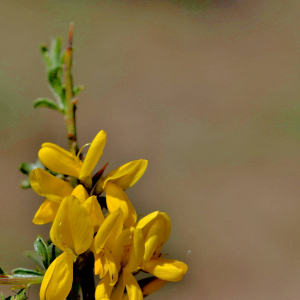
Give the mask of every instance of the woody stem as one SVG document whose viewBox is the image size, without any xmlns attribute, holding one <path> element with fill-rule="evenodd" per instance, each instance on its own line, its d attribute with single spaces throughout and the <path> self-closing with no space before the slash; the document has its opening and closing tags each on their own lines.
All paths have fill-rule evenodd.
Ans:
<svg viewBox="0 0 300 300">
<path fill-rule="evenodd" d="M 65 113 L 64 115 L 67 132 L 68 143 L 69 149 L 74 149 L 76 154 L 78 152 L 77 137 L 75 118 L 76 106 L 76 99 L 74 99 L 73 86 L 73 82 L 71 70 L 72 64 L 72 56 L 73 50 L 72 46 L 73 40 L 73 23 L 70 24 L 68 43 L 68 46 L 65 52 L 64 64 L 63 69 L 64 73 L 65 91 L 66 102 L 65 105 Z"/>
</svg>

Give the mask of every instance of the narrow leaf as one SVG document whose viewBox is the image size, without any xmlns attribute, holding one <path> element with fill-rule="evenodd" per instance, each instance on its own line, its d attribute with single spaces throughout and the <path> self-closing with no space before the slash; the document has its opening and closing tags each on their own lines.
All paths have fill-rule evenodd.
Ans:
<svg viewBox="0 0 300 300">
<path fill-rule="evenodd" d="M 39 267 L 44 268 L 43 262 L 40 256 L 36 253 L 30 250 L 28 250 L 24 252 L 24 256 L 34 261 Z"/>
<path fill-rule="evenodd" d="M 45 170 L 46 169 L 44 165 L 43 165 L 39 159 L 38 157 L 35 164 L 38 166 L 36 167 L 40 167 L 38 168 Z"/>
<path fill-rule="evenodd" d="M 1 266 L 0 268 L 0 275 L 6 275 L 6 274 L 2 268 Z"/>
<path fill-rule="evenodd" d="M 29 163 L 23 162 L 19 165 L 19 170 L 23 173 L 29 175 L 31 171 L 35 169 L 36 167 L 37 169 L 37 165 L 33 163 Z"/>
<path fill-rule="evenodd" d="M 56 103 L 52 100 L 47 98 L 37 98 L 34 102 L 33 104 L 34 108 L 42 107 L 46 107 L 52 109 L 60 111 L 60 109 Z"/>
<path fill-rule="evenodd" d="M 44 44 L 43 44 L 40 46 L 40 50 L 45 63 L 47 69 L 50 69 L 51 67 L 51 62 L 48 49 L 46 45 Z"/>
<path fill-rule="evenodd" d="M 58 66 L 60 64 L 61 46 L 62 42 L 62 38 L 60 37 L 56 38 L 58 39 L 53 39 L 51 44 L 50 53 L 50 57 L 52 65 L 52 67 Z"/>
<path fill-rule="evenodd" d="M 83 85 L 78 85 L 80 86 L 75 86 L 73 90 L 73 92 L 74 96 L 75 96 L 83 90 L 85 89 L 85 86 Z"/>
<path fill-rule="evenodd" d="M 34 244 L 34 248 L 37 253 L 42 257 L 45 268 L 47 269 L 50 264 L 50 259 L 48 251 L 48 249 L 45 243 L 41 237 L 38 237 L 35 242 Z"/>
<path fill-rule="evenodd" d="M 23 268 L 17 268 L 12 271 L 12 275 L 15 277 L 30 276 L 43 276 L 43 274 L 37 271 Z"/>
<path fill-rule="evenodd" d="M 21 188 L 24 189 L 31 188 L 30 180 L 28 179 L 26 179 L 22 181 L 20 185 Z"/>
<path fill-rule="evenodd" d="M 64 88 L 62 82 L 62 75 L 63 75 L 61 66 L 57 66 L 53 68 L 52 68 L 49 70 L 47 75 L 48 79 L 51 89 L 52 92 L 56 98 L 57 102 L 59 103 L 59 107 L 63 110 L 64 109 L 65 97 L 65 93 Z"/>
<path fill-rule="evenodd" d="M 13 299 L 16 300 L 21 300 L 25 299 L 26 300 L 27 298 L 26 294 L 25 293 L 25 289 L 23 289 L 19 291 L 16 296 L 15 295 Z"/>
</svg>

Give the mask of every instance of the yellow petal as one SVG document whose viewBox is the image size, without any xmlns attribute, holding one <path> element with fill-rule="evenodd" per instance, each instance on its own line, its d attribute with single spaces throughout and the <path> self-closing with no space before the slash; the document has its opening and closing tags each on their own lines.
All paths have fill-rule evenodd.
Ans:
<svg viewBox="0 0 300 300">
<path fill-rule="evenodd" d="M 79 173 L 82 166 L 82 162 L 76 157 L 69 152 L 58 146 L 54 144 L 50 143 L 44 143 L 38 154 L 39 159 L 40 159 L 44 166 L 53 171 L 63 174 L 69 175 L 74 177 L 79 178 Z"/>
<path fill-rule="evenodd" d="M 29 176 L 30 182 L 32 188 L 37 194 L 41 196 L 45 196 L 40 186 L 36 176 L 36 169 L 35 169 L 31 171 Z"/>
<path fill-rule="evenodd" d="M 151 281 L 147 282 L 146 284 L 141 286 L 141 289 L 144 297 L 146 297 L 155 292 L 164 286 L 165 286 L 168 281 L 162 280 L 158 278 L 153 277 Z"/>
<path fill-rule="evenodd" d="M 121 209 L 109 214 L 105 219 L 101 226 L 100 227 L 95 238 L 95 247 L 96 253 L 98 253 L 104 248 L 104 244 L 107 249 L 111 250 L 113 244 L 118 236 L 121 232 L 123 228 L 123 215 Z"/>
<path fill-rule="evenodd" d="M 95 296 L 96 300 L 99 300 L 110 299 L 111 291 L 112 293 L 113 286 L 110 286 L 110 279 L 109 274 L 106 274 L 106 276 L 100 280 L 99 284 L 98 284 L 96 289 Z"/>
<path fill-rule="evenodd" d="M 83 205 L 79 201 L 75 196 L 69 196 L 64 199 L 61 204 L 58 211 L 50 232 L 50 236 L 53 243 L 58 247 L 64 251 L 68 251 L 70 248 L 74 253 L 78 255 L 86 251 L 91 245 L 93 238 L 93 225 L 91 219 Z"/>
<path fill-rule="evenodd" d="M 161 220 L 156 220 L 154 222 L 149 230 L 145 239 L 145 253 L 143 259 L 143 266 L 151 259 L 154 254 L 159 255 L 160 253 L 160 249 L 162 246 L 162 241 L 164 234 L 164 230 L 165 230 L 164 226 L 164 222 Z"/>
<path fill-rule="evenodd" d="M 83 204 L 83 205 L 86 209 L 92 221 L 94 228 L 94 232 L 97 232 L 104 220 L 104 217 L 100 206 L 97 200 L 97 197 L 95 196 L 90 196 Z"/>
<path fill-rule="evenodd" d="M 124 224 L 128 227 L 130 227 L 134 225 L 136 221 L 137 217 L 136 211 L 135 210 L 127 196 L 120 186 L 110 182 L 107 182 L 105 188 L 107 207 L 110 213 L 114 212 L 120 208 L 122 210 L 124 218 Z"/>
<path fill-rule="evenodd" d="M 127 291 L 128 297 L 131 300 L 141 300 L 143 299 L 143 295 L 141 290 L 135 278 L 131 273 L 127 272 L 123 272 L 125 286 Z"/>
<path fill-rule="evenodd" d="M 146 170 L 149 161 L 142 159 L 134 161 L 133 161 L 121 166 L 108 174 L 103 180 L 103 188 L 104 188 L 107 182 L 110 181 L 118 185 L 124 190 L 128 189 L 132 186 L 142 177 Z"/>
<path fill-rule="evenodd" d="M 109 250 L 105 249 L 104 250 L 104 254 L 106 262 L 105 262 L 109 272 L 110 278 L 110 285 L 114 286 L 116 283 L 118 279 L 118 273 L 114 259 Z"/>
<path fill-rule="evenodd" d="M 127 253 L 129 250 L 129 245 L 131 244 L 133 235 L 134 229 L 132 226 L 131 228 L 127 228 L 122 231 L 118 237 L 113 245 L 112 250 L 112 254 L 117 267 L 118 273 L 120 270 L 122 265 L 125 266 L 125 265 L 128 261 Z M 124 260 L 127 258 L 127 261 Z"/>
<path fill-rule="evenodd" d="M 96 136 L 91 144 L 86 156 L 79 174 L 79 179 L 83 180 L 85 178 L 89 176 L 97 164 L 99 160 L 103 153 L 103 150 L 105 146 L 106 142 L 106 135 L 105 131 L 101 130 Z"/>
<path fill-rule="evenodd" d="M 83 204 L 89 197 L 88 193 L 87 192 L 83 185 L 80 184 L 76 186 L 71 195 L 73 195 Z"/>
<path fill-rule="evenodd" d="M 132 245 L 131 245 L 128 263 L 126 265 L 124 270 L 127 272 L 132 273 L 136 271 L 141 263 L 144 255 L 145 249 L 145 244 L 143 236 L 140 229 L 135 229 L 134 232 L 133 237 L 133 241 L 131 241 Z"/>
<path fill-rule="evenodd" d="M 123 294 L 124 294 L 125 286 L 124 280 L 123 277 L 123 273 L 122 273 L 115 287 L 112 292 L 110 300 L 122 300 Z"/>
<path fill-rule="evenodd" d="M 63 253 L 53 261 L 47 270 L 44 276 L 40 290 L 40 300 L 65 300 L 71 290 L 73 278 L 73 259 L 72 255 L 68 255 L 67 253 Z"/>
<path fill-rule="evenodd" d="M 161 258 L 153 259 L 155 260 L 150 260 L 146 265 L 144 269 L 145 271 L 150 273 L 160 279 L 168 281 L 173 281 L 173 282 L 181 280 L 184 275 L 187 271 L 188 270 L 188 266 L 184 263 L 176 260 L 168 259 L 160 257 Z"/>
<path fill-rule="evenodd" d="M 60 205 L 59 203 L 54 202 L 47 199 L 46 198 L 36 213 L 34 219 L 31 221 L 35 224 L 41 225 L 44 224 L 51 222 L 54 220 L 57 213 L 58 209 Z"/>
<path fill-rule="evenodd" d="M 39 168 L 34 169 L 30 174 L 30 180 L 33 184 L 34 187 L 39 193 L 41 196 L 40 192 L 48 199 L 52 201 L 60 203 L 62 199 L 68 196 L 72 193 L 73 189 L 73 188 L 69 183 L 50 174 L 50 173 Z M 39 185 L 39 189 L 37 188 L 37 184 Z"/>
<path fill-rule="evenodd" d="M 164 236 L 163 240 L 163 244 L 165 244 L 169 237 L 171 232 L 171 221 L 169 217 L 166 213 L 157 211 L 152 213 L 151 213 L 143 218 L 137 222 L 136 227 L 142 229 L 142 232 L 144 236 L 145 239 L 146 237 L 148 232 L 151 227 L 156 220 L 161 220 L 164 222 L 165 228 Z"/>
</svg>

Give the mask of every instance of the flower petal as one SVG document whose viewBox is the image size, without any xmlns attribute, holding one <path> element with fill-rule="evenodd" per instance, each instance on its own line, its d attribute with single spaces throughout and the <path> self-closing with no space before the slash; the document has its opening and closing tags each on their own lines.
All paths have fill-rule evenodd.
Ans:
<svg viewBox="0 0 300 300">
<path fill-rule="evenodd" d="M 101 130 L 96 136 L 92 142 L 86 156 L 79 174 L 79 179 L 83 180 L 85 178 L 89 176 L 97 164 L 99 160 L 103 153 L 103 150 L 105 146 L 106 142 L 106 135 L 105 131 Z"/>
<path fill-rule="evenodd" d="M 89 197 L 89 196 L 86 190 L 83 185 L 80 184 L 76 186 L 71 194 L 72 195 L 73 195 L 83 204 Z"/>
<path fill-rule="evenodd" d="M 69 152 L 62 148 L 54 144 L 50 143 L 44 143 L 39 151 L 38 156 L 44 166 L 51 170 L 59 173 L 68 175 L 73 176 L 77 178 L 79 177 L 79 172 L 82 166 L 82 162 L 76 157 Z"/>
<path fill-rule="evenodd" d="M 137 215 L 135 210 L 127 196 L 120 186 L 110 182 L 107 182 L 105 188 L 107 207 L 110 213 L 111 213 L 115 211 L 120 208 L 122 210 L 124 218 L 124 224 L 128 227 L 130 227 L 134 225 L 136 221 L 137 217 Z"/>
<path fill-rule="evenodd" d="M 133 161 L 126 164 L 114 170 L 104 177 L 103 182 L 103 186 L 104 188 L 106 184 L 109 180 L 110 181 L 118 185 L 124 190 L 125 190 L 129 188 L 135 184 L 143 175 L 146 170 L 149 161 L 142 159 L 139 160 Z"/>
<path fill-rule="evenodd" d="M 99 253 L 104 247 L 104 245 L 107 249 L 111 250 L 112 247 L 116 239 L 121 232 L 123 228 L 123 214 L 121 210 L 121 209 L 109 214 L 105 219 L 101 226 L 100 227 L 95 237 L 95 249 L 96 253 Z"/>
<path fill-rule="evenodd" d="M 143 266 L 151 259 L 153 255 L 157 254 L 157 256 L 160 252 L 160 249 L 162 245 L 162 241 L 164 234 L 165 227 L 164 226 L 164 222 L 161 220 L 156 220 L 154 222 L 149 230 L 145 239 L 145 253 L 143 259 Z"/>
<path fill-rule="evenodd" d="M 68 255 L 67 253 L 63 253 L 53 261 L 47 270 L 44 276 L 40 290 L 40 300 L 65 300 L 71 290 L 73 278 L 73 259 L 72 255 Z"/>
<path fill-rule="evenodd" d="M 99 300 L 110 299 L 111 291 L 112 293 L 113 286 L 110 286 L 110 279 L 109 274 L 106 274 L 105 277 L 102 278 L 97 286 L 96 290 L 95 295 L 96 300 Z"/>
<path fill-rule="evenodd" d="M 62 202 L 60 206 L 56 217 L 54 221 L 51 229 L 50 234 L 51 239 L 55 245 L 64 251 L 68 251 L 70 248 L 74 253 L 78 255 L 86 251 L 91 245 L 93 238 L 93 225 L 91 219 L 83 205 L 79 201 L 75 196 L 70 196 L 65 198 Z"/>
<path fill-rule="evenodd" d="M 113 286 L 115 285 L 118 279 L 118 273 L 114 259 L 112 255 L 109 250 L 104 248 L 104 255 L 106 260 L 106 264 L 108 267 L 108 269 L 110 277 L 110 285 Z"/>
<path fill-rule="evenodd" d="M 173 281 L 173 282 L 181 280 L 182 278 L 186 273 L 188 269 L 188 266 L 184 263 L 176 260 L 168 259 L 160 257 L 160 258 L 155 259 L 148 262 L 145 267 L 144 270 L 150 273 L 160 279 L 168 281 Z"/>
<path fill-rule="evenodd" d="M 52 201 L 60 203 L 62 199 L 70 195 L 73 191 L 73 187 L 69 183 L 50 174 L 50 173 L 39 168 L 35 168 L 30 174 L 30 180 L 34 188 L 39 194 L 44 196 L 48 199 Z M 39 188 L 36 186 L 39 185 Z"/>
<path fill-rule="evenodd" d="M 157 211 L 152 213 L 151 213 L 143 218 L 137 222 L 136 227 L 142 229 L 142 232 L 144 236 L 145 239 L 146 237 L 148 232 L 151 227 L 156 220 L 163 220 L 164 222 L 165 227 L 165 231 L 164 235 L 163 244 L 165 244 L 169 237 L 171 232 L 171 221 L 169 217 L 166 213 Z"/>
<path fill-rule="evenodd" d="M 86 209 L 92 221 L 94 228 L 94 232 L 97 232 L 104 220 L 104 217 L 100 206 L 97 200 L 97 197 L 95 196 L 90 196 L 83 204 L 83 205 Z"/>
<path fill-rule="evenodd" d="M 141 290 L 135 278 L 131 273 L 127 272 L 123 272 L 124 280 L 128 296 L 129 299 L 132 300 L 141 300 L 143 299 L 143 295 Z"/>
<path fill-rule="evenodd" d="M 118 237 L 113 245 L 112 250 L 112 254 L 117 267 L 118 272 L 120 271 L 122 263 L 124 265 L 123 263 L 128 263 L 123 261 L 127 253 L 126 253 L 128 248 L 129 251 L 129 246 L 132 242 L 132 240 L 134 229 L 132 226 L 131 228 L 127 228 L 122 231 Z"/>
<path fill-rule="evenodd" d="M 122 273 L 115 287 L 112 292 L 110 300 L 122 300 L 123 294 L 124 294 L 125 286 L 124 280 L 123 277 L 123 273 Z"/>
<path fill-rule="evenodd" d="M 130 251 L 128 263 L 126 265 L 124 270 L 127 272 L 132 273 L 136 271 L 141 263 L 144 255 L 145 249 L 145 244 L 143 236 L 140 229 L 135 229 L 134 232 L 133 239 Z"/>
<path fill-rule="evenodd" d="M 48 223 L 53 221 L 54 220 L 60 205 L 60 204 L 47 199 L 46 198 L 36 213 L 34 219 L 31 221 L 35 224 L 40 225 Z"/>
<path fill-rule="evenodd" d="M 146 297 L 155 292 L 164 286 L 165 286 L 168 281 L 162 280 L 158 278 L 154 277 L 149 277 L 151 278 L 146 278 L 139 281 L 139 284 L 140 286 L 144 297 Z M 146 281 L 145 283 L 142 281 Z"/>
</svg>

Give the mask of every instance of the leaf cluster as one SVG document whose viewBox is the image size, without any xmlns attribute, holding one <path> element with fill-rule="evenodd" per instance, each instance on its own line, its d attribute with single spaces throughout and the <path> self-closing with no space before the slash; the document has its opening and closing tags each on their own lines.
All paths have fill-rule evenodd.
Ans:
<svg viewBox="0 0 300 300">
<path fill-rule="evenodd" d="M 62 49 L 62 39 L 63 38 L 59 37 L 53 40 L 49 49 L 45 44 L 41 45 L 40 50 L 45 63 L 46 68 L 47 78 L 51 92 L 54 94 L 55 100 L 43 97 L 36 99 L 33 104 L 34 108 L 41 107 L 45 107 L 59 111 L 63 114 L 65 113 L 66 105 L 66 93 L 65 86 L 63 78 L 63 72 L 65 52 Z M 84 89 L 84 85 L 74 86 L 73 95 L 76 95 Z"/>
</svg>

